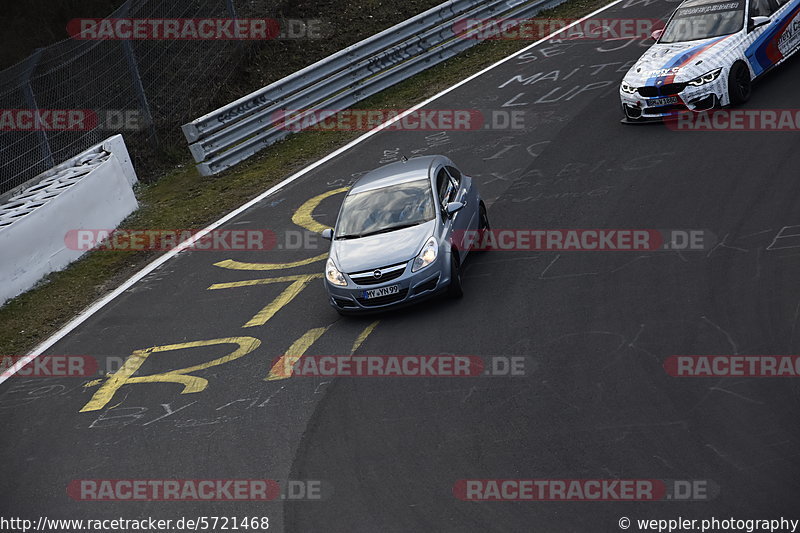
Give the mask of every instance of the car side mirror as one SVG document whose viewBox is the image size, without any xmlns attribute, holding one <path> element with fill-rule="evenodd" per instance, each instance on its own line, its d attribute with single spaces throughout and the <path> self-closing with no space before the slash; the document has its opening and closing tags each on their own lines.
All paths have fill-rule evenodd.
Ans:
<svg viewBox="0 0 800 533">
<path fill-rule="evenodd" d="M 455 213 L 464 208 L 465 204 L 461 202 L 455 201 L 456 202 L 451 202 L 446 205 L 445 210 L 448 216 L 452 216 Z"/>
<path fill-rule="evenodd" d="M 330 228 L 325 228 L 321 233 L 322 238 L 326 239 L 327 240 L 332 240 L 333 236 L 333 230 Z"/>
<path fill-rule="evenodd" d="M 651 37 L 654 41 L 658 41 L 662 36 L 664 32 L 663 28 L 652 32 Z"/>
<path fill-rule="evenodd" d="M 770 17 L 762 16 L 750 17 L 750 23 L 749 27 L 750 31 L 770 23 L 771 21 Z"/>
</svg>

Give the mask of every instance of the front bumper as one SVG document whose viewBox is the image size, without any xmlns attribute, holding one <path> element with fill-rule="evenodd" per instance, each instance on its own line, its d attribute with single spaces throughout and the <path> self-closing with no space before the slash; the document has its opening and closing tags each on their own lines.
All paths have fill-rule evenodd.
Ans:
<svg viewBox="0 0 800 533">
<path fill-rule="evenodd" d="M 345 275 L 348 282 L 348 286 L 336 286 L 323 279 L 328 295 L 330 305 L 342 313 L 351 314 L 372 313 L 400 307 L 421 301 L 446 289 L 450 282 L 449 258 L 447 262 L 441 253 L 436 261 L 427 267 L 417 272 L 411 273 L 411 265 L 413 261 L 409 261 L 401 276 L 385 283 L 365 285 L 359 285 L 353 282 L 349 275 Z M 398 286 L 398 293 L 371 299 L 365 298 L 365 291 L 394 285 Z M 442 268 L 445 264 L 449 268 Z"/>
<path fill-rule="evenodd" d="M 725 102 L 727 90 L 722 75 L 716 81 L 699 87 L 687 86 L 678 94 L 653 97 L 643 97 L 637 93 L 633 94 L 625 93 L 620 89 L 620 96 L 622 107 L 625 117 L 622 122 L 630 123 L 656 122 L 670 119 L 688 111 L 695 112 L 703 112 L 721 107 Z M 662 101 L 667 98 L 674 101 L 667 103 Z"/>
</svg>

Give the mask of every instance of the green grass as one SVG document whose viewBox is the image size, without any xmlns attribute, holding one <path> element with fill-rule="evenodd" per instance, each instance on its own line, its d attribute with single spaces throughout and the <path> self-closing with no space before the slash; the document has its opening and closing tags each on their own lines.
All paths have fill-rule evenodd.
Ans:
<svg viewBox="0 0 800 533">
<path fill-rule="evenodd" d="M 305 132 L 291 137 L 221 175 L 210 177 L 200 176 L 190 160 L 172 170 L 154 183 L 137 187 L 136 194 L 141 207 L 119 226 L 124 229 L 163 228 L 167 229 L 202 228 L 291 174 L 359 136 L 362 132 Z M 50 274 L 32 290 L 6 303 L 0 310 L 0 354 L 21 355 L 46 338 L 94 301 L 113 289 L 156 256 L 155 252 L 130 251 L 122 252 L 95 251 L 87 254 L 63 271 Z M 519 41 L 490 41 L 481 44 L 440 65 L 426 71 L 360 103 L 357 107 L 363 109 L 407 108 L 437 93 L 469 75 L 530 44 Z M 610 0 L 573 0 L 540 16 L 574 18 L 585 15 L 605 4 Z"/>
</svg>

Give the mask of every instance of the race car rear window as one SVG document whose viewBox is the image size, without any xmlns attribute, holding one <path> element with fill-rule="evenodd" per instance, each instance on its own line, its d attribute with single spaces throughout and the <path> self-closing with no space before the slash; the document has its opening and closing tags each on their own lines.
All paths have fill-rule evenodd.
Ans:
<svg viewBox="0 0 800 533">
<path fill-rule="evenodd" d="M 691 41 L 727 35 L 740 31 L 743 27 L 745 15 L 745 0 L 735 0 L 730 2 L 699 3 L 693 2 L 684 4 L 677 10 L 667 26 L 659 42 L 664 43 L 673 43 Z"/>
</svg>

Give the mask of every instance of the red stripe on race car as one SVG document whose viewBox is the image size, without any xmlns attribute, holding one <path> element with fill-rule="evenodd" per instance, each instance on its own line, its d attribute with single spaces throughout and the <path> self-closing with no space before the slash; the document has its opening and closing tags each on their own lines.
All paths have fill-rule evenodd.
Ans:
<svg viewBox="0 0 800 533">
<path fill-rule="evenodd" d="M 765 53 L 773 66 L 784 58 L 784 57 L 778 46 L 778 39 L 793 22 L 800 12 L 800 9 L 793 11 L 787 15 L 787 19 L 777 31 L 775 31 L 766 47 Z"/>
</svg>

